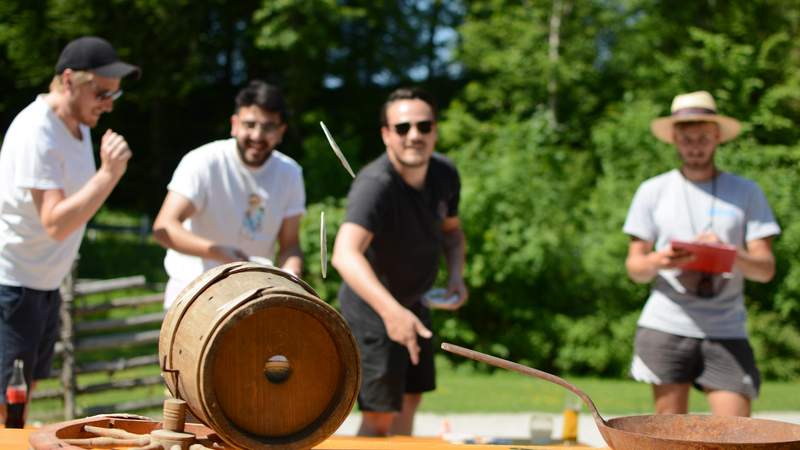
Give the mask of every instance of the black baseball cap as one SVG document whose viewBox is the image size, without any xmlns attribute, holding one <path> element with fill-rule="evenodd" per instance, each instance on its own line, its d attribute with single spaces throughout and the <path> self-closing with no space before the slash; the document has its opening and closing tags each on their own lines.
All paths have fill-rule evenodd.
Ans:
<svg viewBox="0 0 800 450">
<path fill-rule="evenodd" d="M 111 44 L 103 38 L 92 36 L 84 36 L 76 39 L 68 43 L 64 48 L 55 67 L 55 72 L 60 75 L 65 69 L 82 70 L 89 70 L 101 76 L 111 78 L 122 78 L 135 73 L 137 80 L 141 74 L 141 68 L 121 61 Z"/>
</svg>

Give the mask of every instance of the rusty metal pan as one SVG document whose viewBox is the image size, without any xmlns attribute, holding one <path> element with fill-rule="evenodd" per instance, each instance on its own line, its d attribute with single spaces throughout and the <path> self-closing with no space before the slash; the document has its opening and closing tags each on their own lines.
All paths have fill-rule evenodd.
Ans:
<svg viewBox="0 0 800 450">
<path fill-rule="evenodd" d="M 444 342 L 441 349 L 455 354 L 502 368 L 545 380 L 561 386 L 578 395 L 587 406 L 592 414 L 596 424 L 607 444 L 614 450 L 754 450 L 758 449 L 783 450 L 800 450 L 800 425 L 776 421 L 751 418 L 685 414 L 673 415 L 650 415 L 628 416 L 606 420 L 601 416 L 593 402 L 586 393 L 561 378 L 551 374 L 516 363 Z"/>
</svg>

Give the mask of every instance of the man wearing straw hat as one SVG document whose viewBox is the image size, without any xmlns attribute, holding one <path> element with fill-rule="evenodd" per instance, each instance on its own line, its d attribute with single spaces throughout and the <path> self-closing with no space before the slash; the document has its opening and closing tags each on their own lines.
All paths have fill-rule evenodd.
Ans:
<svg viewBox="0 0 800 450">
<path fill-rule="evenodd" d="M 625 266 L 631 279 L 640 283 L 652 283 L 652 290 L 638 322 L 631 373 L 634 378 L 653 385 L 656 414 L 687 413 L 689 392 L 692 385 L 705 392 L 713 415 L 750 416 L 752 399 L 758 396 L 760 380 L 745 328 L 746 316 L 743 293 L 744 279 L 768 283 L 775 273 L 775 264 L 770 240 L 781 232 L 761 189 L 754 182 L 716 168 L 714 157 L 718 145 L 736 138 L 741 126 L 735 119 L 717 114 L 715 101 L 708 92 L 700 91 L 676 96 L 672 104 L 670 116 L 655 119 L 650 128 L 659 140 L 675 145 L 681 163 L 680 167 L 641 183 L 632 201 L 623 231 L 631 237 Z M 697 258 L 693 252 L 684 248 L 672 248 L 672 240 L 730 244 L 736 248 L 731 273 L 709 273 L 679 268 Z"/>
</svg>

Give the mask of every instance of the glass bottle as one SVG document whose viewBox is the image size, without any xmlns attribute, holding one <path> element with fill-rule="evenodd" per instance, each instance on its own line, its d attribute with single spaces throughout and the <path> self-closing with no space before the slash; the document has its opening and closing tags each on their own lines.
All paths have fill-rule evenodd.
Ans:
<svg viewBox="0 0 800 450">
<path fill-rule="evenodd" d="M 551 415 L 543 413 L 533 413 L 530 417 L 529 422 L 529 426 L 531 443 L 535 445 L 547 445 L 552 443 L 551 437 L 553 430 L 553 418 Z"/>
<path fill-rule="evenodd" d="M 24 428 L 25 422 L 25 410 L 27 398 L 27 387 L 24 375 L 24 361 L 17 358 L 14 362 L 13 372 L 6 391 L 6 398 L 7 412 L 5 424 L 5 428 Z"/>
<path fill-rule="evenodd" d="M 568 393 L 565 399 L 565 404 L 563 412 L 562 439 L 564 445 L 573 445 L 577 443 L 578 427 L 578 419 L 581 408 L 581 401 L 578 397 L 571 393 Z"/>
</svg>

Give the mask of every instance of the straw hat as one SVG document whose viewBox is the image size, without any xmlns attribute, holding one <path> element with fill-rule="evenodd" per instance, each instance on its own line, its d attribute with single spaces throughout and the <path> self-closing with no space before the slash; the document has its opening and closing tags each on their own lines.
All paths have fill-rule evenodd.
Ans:
<svg viewBox="0 0 800 450">
<path fill-rule="evenodd" d="M 651 131 L 659 140 L 673 144 L 673 124 L 683 122 L 714 122 L 718 124 L 720 129 L 720 142 L 726 142 L 736 137 L 742 128 L 740 122 L 733 118 L 717 114 L 716 104 L 711 94 L 706 91 L 698 91 L 685 94 L 677 95 L 672 102 L 670 116 L 658 118 L 651 122 Z"/>
</svg>

